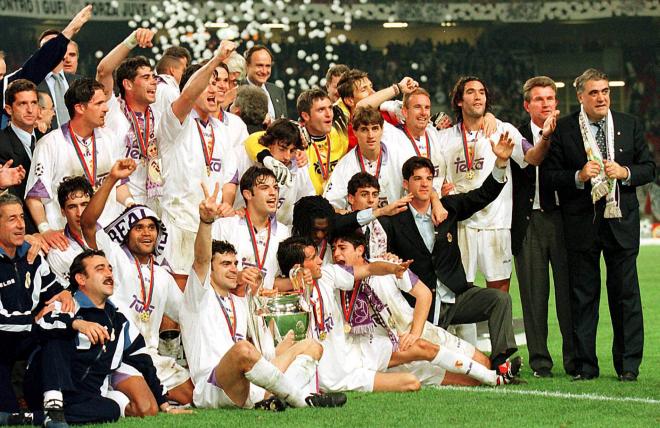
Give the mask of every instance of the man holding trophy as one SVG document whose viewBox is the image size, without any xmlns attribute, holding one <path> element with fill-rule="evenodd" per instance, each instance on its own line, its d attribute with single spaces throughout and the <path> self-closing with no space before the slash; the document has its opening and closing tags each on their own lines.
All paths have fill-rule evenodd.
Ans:
<svg viewBox="0 0 660 428">
<path fill-rule="evenodd" d="M 209 196 L 209 190 L 203 185 L 205 199 L 199 205 L 200 222 L 195 244 L 194 264 L 184 293 L 184 302 L 180 317 L 184 346 L 187 352 L 190 371 L 195 384 L 193 399 L 196 406 L 208 408 L 227 407 L 260 408 L 271 410 L 284 410 L 287 405 L 294 407 L 334 407 L 343 405 L 347 398 L 342 394 L 320 394 L 309 391 L 316 390 L 316 368 L 324 349 L 316 340 L 308 339 L 293 343 L 290 335 L 274 349 L 268 350 L 268 359 L 247 340 L 249 316 L 246 299 L 231 293 L 237 288 L 238 264 L 235 247 L 225 242 L 211 240 L 212 225 L 220 215 L 221 208 L 217 200 L 219 189 L 217 183 L 213 193 Z"/>
</svg>

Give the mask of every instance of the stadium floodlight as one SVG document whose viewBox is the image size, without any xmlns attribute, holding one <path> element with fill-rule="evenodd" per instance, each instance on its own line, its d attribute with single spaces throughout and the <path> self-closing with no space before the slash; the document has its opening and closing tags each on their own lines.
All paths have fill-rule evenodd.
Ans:
<svg viewBox="0 0 660 428">
<path fill-rule="evenodd" d="M 208 22 L 203 25 L 207 28 L 225 28 L 229 27 L 229 24 L 222 22 Z"/>
<path fill-rule="evenodd" d="M 621 87 L 625 86 L 625 82 L 623 81 L 610 81 L 609 84 L 610 87 Z"/>
<path fill-rule="evenodd" d="M 408 27 L 408 23 L 406 22 L 387 22 L 383 23 L 383 25 L 384 28 L 404 28 Z"/>
<path fill-rule="evenodd" d="M 563 82 L 555 82 L 556 87 L 559 88 L 563 88 L 565 87 L 565 83 Z"/>
</svg>

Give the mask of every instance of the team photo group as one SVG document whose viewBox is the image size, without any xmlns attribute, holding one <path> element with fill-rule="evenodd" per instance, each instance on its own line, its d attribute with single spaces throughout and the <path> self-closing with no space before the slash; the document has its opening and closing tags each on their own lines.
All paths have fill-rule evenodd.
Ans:
<svg viewBox="0 0 660 428">
<path fill-rule="evenodd" d="M 3 100 L 0 167 L 0 425 L 41 425 L 58 428 L 166 413 L 183 415 L 205 408 L 238 408 L 283 411 L 288 408 L 346 406 L 348 391 L 414 392 L 426 386 L 456 385 L 501 388 L 526 382 L 519 376 L 523 364 L 514 333 L 510 284 L 515 264 L 528 356 L 524 362 L 536 378 L 570 376 L 575 381 L 597 381 L 601 368 L 626 383 L 638 380 L 645 337 L 636 261 L 640 244 L 640 216 L 636 188 L 655 180 L 656 167 L 639 118 L 610 109 L 609 77 L 593 67 L 575 77 L 576 112 L 558 111 L 557 84 L 548 76 L 520 76 L 521 111 L 529 113 L 525 123 L 512 124 L 492 113 L 489 83 L 478 76 L 463 76 L 452 83 L 448 113 L 435 112 L 429 90 L 409 76 L 392 76 L 391 86 L 373 88 L 367 64 L 335 64 L 325 72 L 324 85 L 296 93 L 296 111 L 288 111 L 284 89 L 270 81 L 277 54 L 257 43 L 246 49 L 224 39 L 211 59 L 199 62 L 185 47 L 171 46 L 153 63 L 149 52 L 159 41 L 155 30 L 126 28 L 126 38 L 116 46 L 105 46 L 94 75 L 79 75 L 77 34 L 93 16 L 92 6 L 86 6 L 64 27 L 43 32 L 31 57 L 18 69 L 8 70 L 0 54 Z M 611 361 L 599 365 L 596 344 L 601 288 L 601 253 L 613 334 Z M 561 361 L 554 361 L 548 348 L 549 298 L 553 293 L 562 341 Z M 476 323 L 488 324 L 489 353 L 477 349 Z"/>
</svg>

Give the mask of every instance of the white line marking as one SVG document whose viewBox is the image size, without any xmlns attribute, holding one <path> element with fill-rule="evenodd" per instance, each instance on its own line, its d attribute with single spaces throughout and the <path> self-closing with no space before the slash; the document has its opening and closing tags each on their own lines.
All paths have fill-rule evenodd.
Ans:
<svg viewBox="0 0 660 428">
<path fill-rule="evenodd" d="M 586 394 L 579 394 L 550 391 L 532 390 L 524 390 L 499 388 L 466 387 L 456 386 L 433 386 L 433 388 L 440 390 L 446 390 L 466 392 L 489 393 L 498 394 L 529 395 L 536 396 L 569 399 L 577 399 L 601 401 L 626 402 L 630 402 L 648 404 L 660 404 L 660 400 L 651 398 L 633 397 L 614 397 L 588 393 Z"/>
</svg>

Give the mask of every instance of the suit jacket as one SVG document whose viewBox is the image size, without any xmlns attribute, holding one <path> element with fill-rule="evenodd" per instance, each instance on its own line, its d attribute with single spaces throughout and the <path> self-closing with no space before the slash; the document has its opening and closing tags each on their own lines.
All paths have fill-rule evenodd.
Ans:
<svg viewBox="0 0 660 428">
<path fill-rule="evenodd" d="M 536 188 L 536 166 L 530 165 L 523 169 L 516 162 L 511 162 L 513 203 L 511 231 L 511 242 L 513 255 L 518 255 L 521 249 L 526 233 L 532 211 Z M 554 211 L 558 208 L 556 203 L 554 191 L 549 186 L 545 186 L 539 181 L 539 196 L 541 209 L 546 212 Z M 518 128 L 523 137 L 530 142 L 534 141 L 532 133 L 531 124 L 529 123 Z M 543 162 L 539 168 L 539 170 L 545 167 Z"/>
<path fill-rule="evenodd" d="M 590 181 L 584 183 L 584 189 L 577 189 L 575 182 L 575 173 L 583 167 L 587 161 L 578 120 L 578 112 L 558 120 L 549 152 L 541 172 L 541 179 L 544 185 L 557 191 L 564 224 L 565 238 L 568 247 L 583 250 L 592 247 L 602 222 L 606 222 L 610 227 L 617 242 L 624 248 L 634 248 L 639 246 L 639 206 L 635 187 L 653 181 L 655 174 L 655 165 L 645 139 L 641 121 L 634 117 L 623 113 L 613 112 L 615 161 L 630 170 L 630 185 L 624 185 L 618 180 L 617 197 L 622 214 L 622 219 L 603 219 L 605 198 L 601 198 L 594 206 L 592 202 Z"/>
<path fill-rule="evenodd" d="M 65 72 L 64 76 L 69 86 L 76 80 L 84 77 L 85 76 Z M 44 92 L 48 93 L 54 101 L 54 96 L 44 78 L 38 86 L 38 90 Z M 60 126 L 62 124 L 59 124 L 56 115 L 53 119 L 53 125 L 50 130 L 54 129 Z M 64 102 L 64 100 L 59 100 L 56 102 Z"/>
<path fill-rule="evenodd" d="M 12 81 L 19 79 L 26 79 L 38 85 L 43 81 L 50 71 L 58 65 L 62 60 L 66 52 L 69 41 L 64 35 L 60 34 L 47 42 L 41 47 L 24 63 L 20 69 L 5 75 L 1 82 L 2 106 L 5 106 L 4 94 L 7 87 Z M 4 129 L 7 125 L 9 121 L 9 117 L 3 109 L 0 121 L 0 128 Z"/>
<path fill-rule="evenodd" d="M 460 250 L 458 246 L 457 231 L 458 222 L 468 218 L 485 207 L 497 198 L 505 184 L 497 182 L 491 174 L 484 182 L 481 187 L 465 193 L 443 197 L 442 202 L 448 213 L 447 219 L 435 228 L 435 242 L 431 253 L 427 248 L 415 223 L 412 213 L 409 209 L 392 217 L 390 222 L 381 223 L 387 234 L 389 251 L 405 260 L 410 259 L 414 260 L 410 268 L 431 290 L 435 297 L 438 279 L 458 296 L 470 287 L 466 279 L 462 263 Z M 435 301 L 434 297 L 429 314 L 429 321 L 431 321 L 434 313 Z"/>
<path fill-rule="evenodd" d="M 12 128 L 9 126 L 0 132 L 0 165 L 13 158 L 13 167 L 23 166 L 27 173 L 31 166 L 31 160 L 22 143 Z M 24 200 L 27 178 L 27 176 L 21 183 L 8 189 L 10 192 L 22 200 Z M 28 210 L 24 208 L 25 212 L 26 233 L 31 234 L 37 232 L 36 227 L 30 215 Z M 36 138 L 37 140 L 42 136 L 36 131 Z"/>
<path fill-rule="evenodd" d="M 283 89 L 272 83 L 266 81 L 265 86 L 267 91 L 273 104 L 275 112 L 275 119 L 282 118 L 287 118 L 286 96 Z M 247 79 L 240 83 L 245 86 L 251 83 Z"/>
</svg>

